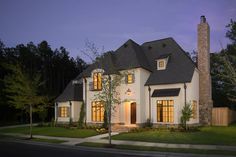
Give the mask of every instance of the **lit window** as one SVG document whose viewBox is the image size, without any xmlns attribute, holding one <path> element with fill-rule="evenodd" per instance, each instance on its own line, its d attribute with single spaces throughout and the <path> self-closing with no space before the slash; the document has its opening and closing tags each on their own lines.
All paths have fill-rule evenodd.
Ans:
<svg viewBox="0 0 236 157">
<path fill-rule="evenodd" d="M 158 100 L 157 103 L 157 122 L 166 122 L 173 123 L 174 119 L 174 101 L 172 100 Z"/>
<path fill-rule="evenodd" d="M 159 61 L 159 68 L 164 68 L 164 61 Z"/>
<path fill-rule="evenodd" d="M 129 84 L 133 83 L 133 74 L 128 74 L 127 77 L 127 83 Z"/>
<path fill-rule="evenodd" d="M 102 77 L 101 73 L 94 73 L 93 76 L 93 89 L 96 90 L 101 90 L 102 88 Z"/>
<path fill-rule="evenodd" d="M 195 119 L 197 118 L 197 101 L 193 100 L 192 103 L 192 118 Z"/>
<path fill-rule="evenodd" d="M 104 120 L 104 105 L 99 101 L 96 101 L 92 102 L 92 121 L 97 122 L 103 122 Z"/>
<path fill-rule="evenodd" d="M 59 117 L 69 117 L 69 115 L 68 108 L 70 107 L 59 107 Z"/>
</svg>

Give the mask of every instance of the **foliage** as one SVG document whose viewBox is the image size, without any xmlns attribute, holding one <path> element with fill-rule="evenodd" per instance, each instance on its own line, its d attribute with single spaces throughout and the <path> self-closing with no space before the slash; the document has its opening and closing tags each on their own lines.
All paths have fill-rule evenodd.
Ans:
<svg viewBox="0 0 236 157">
<path fill-rule="evenodd" d="M 188 103 L 185 105 L 184 106 L 181 112 L 182 113 L 181 117 L 180 121 L 181 119 L 181 128 L 182 126 L 184 130 L 187 131 L 188 129 L 187 123 L 190 119 L 191 117 L 192 119 L 192 113 L 193 113 L 191 104 L 189 103 Z"/>
<path fill-rule="evenodd" d="M 16 65 L 18 62 L 22 67 L 27 75 L 32 78 L 37 75 L 41 75 L 41 81 L 45 83 L 39 88 L 39 92 L 44 94 L 48 99 L 51 106 L 55 99 L 64 89 L 68 82 L 75 78 L 78 75 L 87 67 L 86 63 L 79 57 L 74 58 L 69 56 L 69 52 L 63 47 L 52 50 L 50 46 L 47 41 L 43 41 L 37 45 L 31 42 L 25 45 L 24 44 L 20 44 L 14 47 L 6 47 L 2 41 L 0 41 L 0 63 L 12 65 Z M 3 66 L 0 66 L 0 116 L 1 121 L 16 120 L 21 117 L 25 117 L 21 113 L 21 111 L 13 108 L 10 105 L 6 100 L 6 95 L 2 89 L 4 89 L 4 83 L 2 80 L 11 72 Z M 48 113 L 47 115 L 39 115 L 40 119 L 45 119 L 45 121 L 49 121 L 54 115 L 54 111 L 52 107 L 48 106 L 46 109 Z M 46 112 L 39 112 L 43 114 Z M 36 118 L 39 116 L 35 116 Z"/>
<path fill-rule="evenodd" d="M 38 106 L 43 104 L 45 103 L 44 98 L 43 96 L 39 96 L 39 89 L 40 85 L 42 85 L 40 81 L 40 75 L 37 75 L 32 78 L 30 76 L 23 72 L 19 64 L 13 65 L 5 64 L 4 66 L 11 71 L 11 74 L 5 76 L 4 80 L 6 96 L 8 99 L 9 104 L 13 105 L 16 109 L 20 109 L 24 111 L 29 112 L 30 118 L 30 138 L 32 138 L 32 112 L 36 112 Z M 26 109 L 30 108 L 29 109 L 29 110 Z"/>
<path fill-rule="evenodd" d="M 144 126 L 142 127 L 147 128 L 151 128 L 153 125 L 152 121 L 148 118 L 144 124 Z"/>
<path fill-rule="evenodd" d="M 84 127 L 83 123 L 84 124 L 85 113 L 84 109 L 85 111 L 85 105 L 83 101 L 80 109 L 80 116 L 78 122 L 78 128 L 83 128 Z"/>
</svg>

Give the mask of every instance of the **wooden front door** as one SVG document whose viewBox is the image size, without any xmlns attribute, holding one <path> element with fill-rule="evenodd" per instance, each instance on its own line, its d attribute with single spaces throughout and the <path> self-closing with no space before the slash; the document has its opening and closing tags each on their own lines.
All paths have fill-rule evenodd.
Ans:
<svg viewBox="0 0 236 157">
<path fill-rule="evenodd" d="M 131 124 L 136 124 L 136 103 L 134 102 L 132 103 L 131 104 Z"/>
</svg>

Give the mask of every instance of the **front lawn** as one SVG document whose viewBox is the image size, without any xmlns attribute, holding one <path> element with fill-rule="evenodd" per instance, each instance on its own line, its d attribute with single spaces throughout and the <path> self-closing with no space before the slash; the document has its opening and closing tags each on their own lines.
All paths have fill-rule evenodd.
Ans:
<svg viewBox="0 0 236 157">
<path fill-rule="evenodd" d="M 151 142 L 168 143 L 189 144 L 202 144 L 223 145 L 236 145 L 236 125 L 232 125 L 228 127 L 204 127 L 200 128 L 200 131 L 194 132 L 172 132 L 168 130 L 154 130 L 138 132 L 124 133 L 117 135 L 113 136 L 112 139 L 117 140 L 125 140 L 142 141 Z"/>
<path fill-rule="evenodd" d="M 89 129 L 71 129 L 59 127 L 33 127 L 32 131 L 33 133 L 33 135 L 43 135 L 47 136 L 64 137 L 81 138 L 83 138 L 97 135 L 98 134 L 95 130 Z M 18 127 L 14 128 L 0 129 L 0 133 L 14 133 L 25 134 L 29 134 L 29 127 Z"/>
</svg>

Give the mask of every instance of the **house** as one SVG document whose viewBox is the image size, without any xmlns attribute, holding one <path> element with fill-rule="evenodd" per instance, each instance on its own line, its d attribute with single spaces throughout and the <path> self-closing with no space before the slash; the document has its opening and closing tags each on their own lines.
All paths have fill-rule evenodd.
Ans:
<svg viewBox="0 0 236 157">
<path fill-rule="evenodd" d="M 165 124 L 176 125 L 180 124 L 181 111 L 186 103 L 192 103 L 193 115 L 188 124 L 211 124 L 211 118 L 212 101 L 211 96 L 211 82 L 209 58 L 210 44 L 209 45 L 210 35 L 210 29 L 205 17 L 201 15 L 201 20 L 198 26 L 198 68 L 176 41 L 172 38 L 168 38 L 146 42 L 140 45 L 130 39 L 119 47 L 116 51 L 106 53 L 103 58 L 89 66 L 86 70 L 75 79 L 70 82 L 62 94 L 56 99 L 55 112 L 55 118 L 60 122 L 78 121 L 82 102 L 85 102 L 86 120 L 87 124 L 102 124 L 104 117 L 104 107 L 100 100 L 95 100 L 95 94 L 102 90 L 102 80 L 103 76 L 111 75 L 115 75 L 117 71 L 126 73 L 124 80 L 117 89 L 120 94 L 120 99 L 123 100 L 121 104 L 116 104 L 112 114 L 112 123 L 127 126 L 131 125 L 142 126 L 149 118 L 155 126 Z"/>
</svg>

